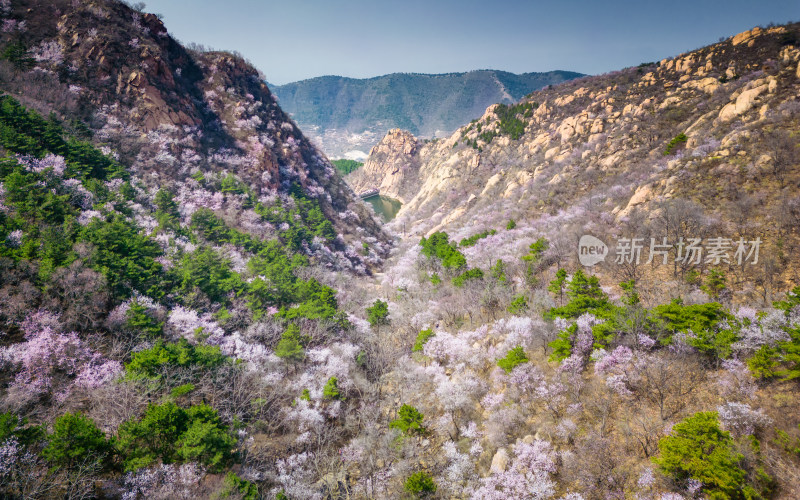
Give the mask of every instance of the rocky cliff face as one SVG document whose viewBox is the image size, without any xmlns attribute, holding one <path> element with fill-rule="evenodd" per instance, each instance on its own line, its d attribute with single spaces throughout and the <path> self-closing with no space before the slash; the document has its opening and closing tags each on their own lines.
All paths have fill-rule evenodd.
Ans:
<svg viewBox="0 0 800 500">
<path fill-rule="evenodd" d="M 315 148 L 281 109 L 263 80 L 263 75 L 239 57 L 226 52 L 200 52 L 187 50 L 172 38 L 156 15 L 140 13 L 120 2 L 108 0 L 38 2 L 31 0 L 16 2 L 6 17 L 9 28 L 2 37 L 26 49 L 34 58 L 29 62 L 5 62 L 0 70 L 3 89 L 44 114 L 52 112 L 66 121 L 81 120 L 98 142 L 121 159 L 149 190 L 165 187 L 186 198 L 200 189 L 197 179 L 205 175 L 231 175 L 258 196 L 271 196 L 286 192 L 293 185 L 298 185 L 306 194 L 318 200 L 324 212 L 345 239 L 367 237 L 387 241 L 380 228 L 337 175 L 324 154 Z M 242 209 L 235 193 L 227 192 L 213 208 L 236 212 Z"/>
<path fill-rule="evenodd" d="M 362 193 L 373 190 L 377 190 L 382 194 L 399 200 L 404 203 L 413 198 L 415 194 L 413 188 L 418 185 L 419 158 L 418 153 L 422 143 L 409 132 L 398 129 L 393 129 L 370 151 L 370 155 L 363 167 L 348 175 L 346 180 L 356 193 Z"/>
<path fill-rule="evenodd" d="M 446 139 L 421 145 L 410 154 L 403 152 L 413 140 L 394 131 L 368 159 L 372 172 L 384 171 L 385 178 L 354 179 L 358 186 L 385 185 L 397 193 L 416 193 L 404 205 L 395 222 L 420 236 L 444 229 L 463 236 L 484 228 L 504 226 L 508 219 L 542 221 L 571 214 L 593 214 L 597 232 L 616 232 L 639 211 L 652 220 L 658 216 L 657 207 L 669 200 L 683 199 L 702 207 L 706 216 L 733 234 L 761 235 L 775 243 L 793 233 L 800 218 L 800 176 L 797 131 L 800 115 L 797 97 L 800 86 L 800 27 L 796 24 L 766 29 L 755 28 L 724 41 L 680 56 L 604 75 L 583 78 L 532 93 L 518 106 L 493 105 L 483 116 Z M 419 166 L 416 177 L 405 175 L 397 185 L 397 164 Z M 787 256 L 774 247 L 773 252 L 786 264 Z M 386 151 L 392 143 L 399 149 Z"/>
<path fill-rule="evenodd" d="M 794 43 L 798 27 L 794 25 L 767 29 L 756 28 L 715 45 L 654 64 L 594 77 L 587 77 L 531 94 L 517 109 L 496 105 L 490 106 L 482 117 L 443 140 L 421 144 L 408 134 L 393 130 L 371 153 L 369 174 L 351 180 L 359 188 L 384 185 L 396 192 L 417 192 L 401 212 L 407 217 L 458 207 L 467 210 L 491 195 L 503 200 L 524 201 L 536 197 L 542 210 L 558 208 L 560 204 L 540 191 L 569 184 L 573 200 L 597 190 L 598 182 L 620 180 L 619 175 L 661 179 L 659 184 L 634 179 L 616 190 L 628 192 L 611 206 L 615 216 L 629 214 L 633 206 L 660 196 L 678 194 L 678 180 L 699 175 L 699 165 L 713 162 L 719 168 L 723 163 L 749 166 L 744 182 L 767 183 L 772 160 L 767 142 L 756 140 L 767 129 L 783 129 L 797 121 L 796 91 L 800 85 L 799 52 Z M 399 183 L 379 178 L 381 173 L 392 180 L 400 165 L 419 165 L 419 176 Z M 476 195 L 465 199 L 446 201 L 438 198 L 450 190 L 462 190 Z M 502 129 L 515 120 L 522 128 L 518 138 L 512 137 Z M 668 152 L 669 142 L 683 132 L 686 136 L 685 142 L 678 139 Z"/>
</svg>

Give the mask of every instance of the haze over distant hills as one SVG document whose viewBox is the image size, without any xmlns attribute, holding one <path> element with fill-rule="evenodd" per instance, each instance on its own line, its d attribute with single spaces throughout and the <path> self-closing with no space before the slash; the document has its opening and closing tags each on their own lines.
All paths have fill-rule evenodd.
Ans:
<svg viewBox="0 0 800 500">
<path fill-rule="evenodd" d="M 440 137 L 448 135 L 461 126 L 482 115 L 488 106 L 495 103 L 513 103 L 535 90 L 582 76 L 580 73 L 565 71 L 517 74 L 494 70 L 479 70 L 462 73 L 428 74 L 397 73 L 366 79 L 358 79 L 335 76 L 324 76 L 278 86 L 270 85 L 271 90 L 278 96 L 282 108 L 291 114 L 301 128 L 319 144 L 331 158 L 348 157 L 356 159 L 365 155 L 387 131 L 393 128 L 402 128 L 422 137 Z"/>
</svg>

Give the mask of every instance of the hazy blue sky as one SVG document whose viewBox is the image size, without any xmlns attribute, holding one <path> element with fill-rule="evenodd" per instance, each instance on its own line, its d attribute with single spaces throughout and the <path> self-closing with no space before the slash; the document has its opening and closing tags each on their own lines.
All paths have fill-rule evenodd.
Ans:
<svg viewBox="0 0 800 500">
<path fill-rule="evenodd" d="M 218 49 L 237 50 L 259 67 L 271 83 L 280 84 L 321 75 L 368 77 L 395 72 L 442 73 L 492 68 L 516 73 L 560 69 L 596 74 L 674 55 L 711 43 L 758 25 L 800 20 L 800 0 L 660 0 L 625 0 L 611 1 L 589 0 L 499 0 L 489 1 L 463 0 L 149 0 L 146 11 L 161 13 L 170 33 L 183 42 L 195 42 Z"/>
</svg>

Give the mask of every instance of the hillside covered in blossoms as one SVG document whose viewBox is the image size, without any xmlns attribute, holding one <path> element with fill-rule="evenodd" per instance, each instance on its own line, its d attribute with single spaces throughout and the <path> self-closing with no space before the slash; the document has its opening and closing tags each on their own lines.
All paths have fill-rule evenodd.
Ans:
<svg viewBox="0 0 800 500">
<path fill-rule="evenodd" d="M 245 499 L 353 499 L 416 498 L 481 499 L 788 499 L 800 497 L 800 288 L 796 264 L 798 189 L 797 91 L 800 86 L 800 33 L 797 25 L 758 28 L 676 58 L 551 86 L 514 105 L 495 105 L 447 139 L 423 143 L 406 132 L 392 131 L 347 183 L 280 108 L 259 72 L 237 54 L 186 48 L 174 40 L 158 17 L 116 0 L 0 0 L 0 498 Z M 403 202 L 398 218 L 385 225 L 353 191 L 375 187 Z"/>
</svg>

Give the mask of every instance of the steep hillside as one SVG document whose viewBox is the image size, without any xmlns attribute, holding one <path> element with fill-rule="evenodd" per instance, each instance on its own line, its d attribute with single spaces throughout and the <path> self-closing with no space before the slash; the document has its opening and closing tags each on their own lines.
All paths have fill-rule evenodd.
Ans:
<svg viewBox="0 0 800 500">
<path fill-rule="evenodd" d="M 422 143 L 405 133 L 391 132 L 373 151 L 362 174 L 351 177 L 356 191 L 380 187 L 406 201 L 394 225 L 404 224 L 407 232 L 423 236 L 444 228 L 461 237 L 487 229 L 503 227 L 512 218 L 532 226 L 539 224 L 575 228 L 567 237 L 570 248 L 587 228 L 608 239 L 638 230 L 645 234 L 659 234 L 670 229 L 658 226 L 658 210 L 666 200 L 685 200 L 699 207 L 705 218 L 704 232 L 718 232 L 731 239 L 761 237 L 765 244 L 761 263 L 781 270 L 777 273 L 762 269 L 746 276 L 752 293 L 768 301 L 769 293 L 799 284 L 797 256 L 780 248 L 796 240 L 800 202 L 797 136 L 800 80 L 797 25 L 764 29 L 756 28 L 719 43 L 670 59 L 600 76 L 583 78 L 532 93 L 516 106 L 492 105 L 483 116 L 444 139 Z M 640 227 L 620 228 L 636 219 L 637 209 L 649 220 L 636 222 Z M 730 273 L 741 279 L 743 270 L 730 265 Z"/>
<path fill-rule="evenodd" d="M 404 203 L 410 200 L 417 194 L 415 190 L 422 182 L 416 177 L 420 167 L 418 154 L 418 150 L 424 144 L 409 132 L 398 129 L 393 129 L 370 151 L 370 155 L 363 167 L 358 169 L 346 176 L 346 180 L 356 193 L 363 193 L 377 188 L 381 194 L 397 199 Z"/>
<path fill-rule="evenodd" d="M 255 497 L 259 480 L 265 491 L 282 484 L 275 462 L 307 428 L 303 418 L 319 404 L 294 403 L 307 385 L 315 398 L 332 376 L 325 353 L 331 354 L 343 401 L 327 406 L 315 428 L 342 427 L 338 412 L 358 403 L 357 392 L 367 391 L 364 364 L 355 361 L 365 343 L 348 318 L 348 301 L 339 280 L 369 275 L 389 252 L 391 242 L 372 215 L 276 103 L 258 71 L 237 56 L 221 52 L 193 53 L 173 40 L 159 19 L 115 0 L 0 1 L 0 325 L 0 498 L 184 498 L 188 487 L 196 498 Z M 246 455 L 256 460 L 241 470 Z"/>
<path fill-rule="evenodd" d="M 187 51 L 172 39 L 157 16 L 137 12 L 120 3 L 84 2 L 30 2 L 13 7 L 4 36 L 8 47 L 28 48 L 29 56 L 19 57 L 9 48 L 2 70 L 3 90 L 46 115 L 55 111 L 57 119 L 86 127 L 86 132 L 112 150 L 149 189 L 167 188 L 179 196 L 200 196 L 191 192 L 203 189 L 202 174 L 227 175 L 244 184 L 254 198 L 287 191 L 294 184 L 319 202 L 323 211 L 340 232 L 349 233 L 354 228 L 338 215 L 350 209 L 360 210 L 349 189 L 341 182 L 324 155 L 313 147 L 276 103 L 257 71 L 235 55 L 218 52 L 199 53 Z M 241 210 L 243 193 L 227 191 L 221 194 L 220 210 Z M 381 237 L 380 229 L 362 212 L 364 229 L 372 236 Z"/>
<path fill-rule="evenodd" d="M 341 157 L 352 151 L 368 152 L 383 134 L 391 128 L 401 128 L 423 137 L 448 135 L 458 127 L 481 115 L 489 104 L 501 102 L 512 103 L 534 90 L 582 76 L 578 73 L 563 71 L 517 74 L 493 70 L 435 75 L 419 74 L 393 74 L 367 79 L 356 79 L 333 76 L 326 76 L 272 87 L 282 106 L 313 139 L 332 157 Z"/>
<path fill-rule="evenodd" d="M 345 451 L 363 497 L 400 497 L 402 491 L 452 498 L 490 499 L 525 498 L 566 500 L 736 498 L 788 499 L 800 497 L 800 403 L 797 397 L 800 377 L 800 262 L 794 250 L 800 243 L 800 156 L 799 152 L 800 24 L 748 31 L 714 45 L 657 63 L 569 82 L 533 93 L 516 106 L 492 105 L 482 117 L 443 140 L 425 142 L 394 129 L 373 150 L 362 171 L 348 177 L 358 190 L 377 188 L 406 202 L 390 227 L 402 238 L 380 275 L 383 299 L 371 308 L 370 321 L 390 367 L 383 373 L 381 416 L 401 437 L 402 448 L 378 430 L 355 438 Z"/>
<path fill-rule="evenodd" d="M 278 106 L 257 71 L 232 53 L 188 51 L 171 39 L 158 19 L 113 0 L 0 1 L 0 498 L 119 498 L 126 500 L 261 498 L 284 500 L 428 498 L 573 500 L 800 499 L 800 286 L 785 294 L 797 281 L 798 96 L 800 25 L 755 30 L 671 60 L 537 91 L 519 105 L 497 105 L 447 139 L 424 141 L 395 129 L 374 149 L 361 180 L 406 201 L 399 221 L 383 228 Z M 625 257 L 623 241 L 645 245 L 642 260 Z M 670 241 L 652 263 L 645 260 L 662 237 Z M 576 247 L 582 233 L 603 239 L 586 241 L 580 261 Z M 699 244 L 709 251 L 696 261 L 685 255 Z"/>
</svg>

